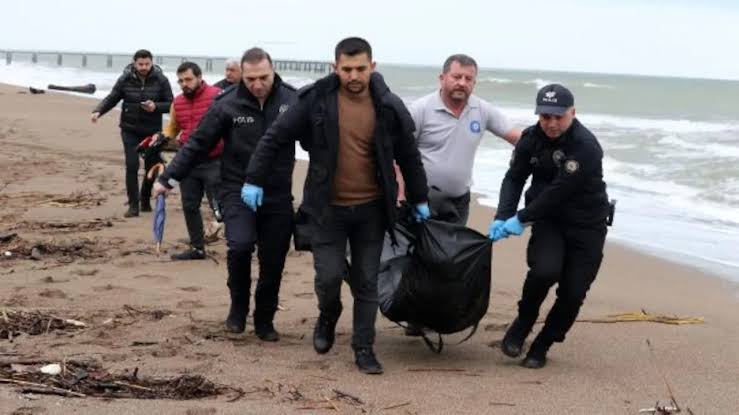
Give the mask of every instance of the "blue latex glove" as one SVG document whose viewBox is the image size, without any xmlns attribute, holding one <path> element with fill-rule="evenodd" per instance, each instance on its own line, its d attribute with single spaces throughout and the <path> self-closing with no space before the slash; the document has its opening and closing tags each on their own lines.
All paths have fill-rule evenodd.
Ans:
<svg viewBox="0 0 739 415">
<path fill-rule="evenodd" d="M 413 215 L 415 221 L 420 223 L 425 221 L 430 218 L 430 211 L 429 207 L 427 203 L 421 203 L 414 206 Z"/>
<path fill-rule="evenodd" d="M 242 188 L 241 193 L 241 198 L 246 205 L 254 211 L 256 212 L 258 207 L 262 205 L 263 197 L 264 192 L 262 187 L 257 186 L 249 184 L 245 184 Z"/>
<path fill-rule="evenodd" d="M 505 237 L 501 231 L 505 222 L 506 221 L 500 220 L 495 220 L 490 224 L 489 229 L 488 236 L 491 240 L 496 241 Z"/>
<path fill-rule="evenodd" d="M 516 215 L 506 220 L 503 226 L 502 231 L 509 235 L 520 235 L 523 233 L 524 227 Z"/>
</svg>

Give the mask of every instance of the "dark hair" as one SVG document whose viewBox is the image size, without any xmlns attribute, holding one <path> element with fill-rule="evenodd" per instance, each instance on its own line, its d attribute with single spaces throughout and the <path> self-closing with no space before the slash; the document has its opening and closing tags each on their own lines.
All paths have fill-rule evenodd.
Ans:
<svg viewBox="0 0 739 415">
<path fill-rule="evenodd" d="M 148 58 L 149 59 L 153 59 L 153 56 L 151 52 L 145 49 L 141 49 L 137 51 L 136 51 L 133 57 L 134 62 L 135 61 L 139 59 L 144 59 Z"/>
<path fill-rule="evenodd" d="M 365 39 L 358 37 L 349 37 L 340 41 L 335 48 L 335 60 L 338 61 L 341 54 L 350 56 L 354 56 L 365 52 L 370 60 L 372 60 L 372 49 L 369 43 Z"/>
<path fill-rule="evenodd" d="M 462 66 L 474 66 L 477 72 L 478 67 L 476 61 L 471 57 L 467 55 L 463 54 L 455 54 L 448 57 L 444 63 L 443 68 L 443 73 L 445 74 L 449 72 L 451 67 L 452 63 L 456 61 Z"/>
<path fill-rule="evenodd" d="M 186 61 L 179 65 L 176 71 L 177 75 L 178 74 L 188 71 L 186 70 L 191 70 L 193 74 L 197 77 L 203 76 L 202 75 L 202 71 L 200 67 L 196 63 L 188 61 Z"/>
<path fill-rule="evenodd" d="M 267 52 L 262 49 L 258 47 L 254 47 L 245 51 L 241 59 L 241 66 L 245 63 L 249 63 L 254 64 L 258 63 L 265 59 L 269 62 L 270 66 L 272 66 L 272 60 L 270 56 Z"/>
</svg>

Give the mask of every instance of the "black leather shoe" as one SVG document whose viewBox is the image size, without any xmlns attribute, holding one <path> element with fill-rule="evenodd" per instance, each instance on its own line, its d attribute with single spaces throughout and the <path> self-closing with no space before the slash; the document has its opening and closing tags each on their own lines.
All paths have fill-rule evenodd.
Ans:
<svg viewBox="0 0 739 415">
<path fill-rule="evenodd" d="M 546 355 L 546 351 L 530 349 L 526 356 L 524 360 L 522 360 L 521 365 L 526 368 L 535 369 L 543 368 L 546 364 L 547 360 Z"/>
<path fill-rule="evenodd" d="M 547 361 L 546 355 L 551 345 L 551 342 L 545 342 L 538 336 L 533 342 L 524 360 L 521 362 L 521 366 L 532 369 L 538 369 L 543 367 L 546 365 Z"/>
<path fill-rule="evenodd" d="M 196 248 L 192 248 L 183 252 L 171 255 L 171 260 L 202 260 L 206 258 L 204 250 Z"/>
<path fill-rule="evenodd" d="M 376 358 L 372 349 L 370 348 L 359 348 L 355 350 L 355 362 L 360 372 L 367 374 L 383 374 L 383 368 L 379 361 Z"/>
<path fill-rule="evenodd" d="M 140 211 L 143 212 L 152 212 L 152 208 L 150 202 L 149 203 L 148 200 L 145 202 L 141 202 Z"/>
<path fill-rule="evenodd" d="M 330 318 L 321 313 L 318 318 L 314 330 L 313 339 L 313 343 L 315 351 L 320 354 L 326 354 L 332 347 L 335 340 L 335 328 L 338 318 Z"/>
<path fill-rule="evenodd" d="M 138 217 L 139 215 L 139 211 L 138 209 L 129 207 L 129 209 L 123 214 L 124 218 Z"/>
<path fill-rule="evenodd" d="M 504 337 L 501 344 L 501 351 L 507 356 L 515 358 L 521 355 L 524 342 L 530 331 L 531 327 L 523 324 L 517 317 L 511 324 Z"/>
<path fill-rule="evenodd" d="M 225 322 L 225 331 L 233 333 L 242 333 L 245 331 L 246 321 L 248 310 L 245 304 L 239 302 L 235 302 L 232 300 L 231 306 L 227 318 Z"/>
<path fill-rule="evenodd" d="M 272 323 L 268 323 L 270 324 L 265 324 L 255 325 L 255 333 L 258 338 L 263 341 L 268 342 L 275 342 L 279 341 L 279 333 L 275 329 Z"/>
</svg>

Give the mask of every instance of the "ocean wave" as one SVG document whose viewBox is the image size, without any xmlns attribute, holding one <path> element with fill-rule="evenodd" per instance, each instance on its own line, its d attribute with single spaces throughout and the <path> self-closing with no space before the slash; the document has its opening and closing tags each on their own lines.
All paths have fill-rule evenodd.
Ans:
<svg viewBox="0 0 739 415">
<path fill-rule="evenodd" d="M 588 128 L 606 128 L 619 131 L 629 131 L 660 132 L 673 134 L 688 133 L 710 133 L 739 132 L 739 122 L 729 122 L 725 123 L 689 120 L 685 119 L 672 119 L 644 118 L 595 113 L 580 113 L 578 117 Z M 515 122 L 527 125 L 535 123 L 537 119 L 532 108 L 508 107 L 501 107 L 502 112 Z"/>
<path fill-rule="evenodd" d="M 515 83 L 517 82 L 510 79 L 501 78 L 489 77 L 484 77 L 486 78 L 481 78 L 477 80 L 478 84 L 479 82 L 488 83 L 493 83 L 506 84 Z"/>
<path fill-rule="evenodd" d="M 609 85 L 604 84 L 600 84 L 588 82 L 583 83 L 583 87 L 587 88 L 591 88 L 610 89 L 614 89 L 614 87 Z"/>
</svg>

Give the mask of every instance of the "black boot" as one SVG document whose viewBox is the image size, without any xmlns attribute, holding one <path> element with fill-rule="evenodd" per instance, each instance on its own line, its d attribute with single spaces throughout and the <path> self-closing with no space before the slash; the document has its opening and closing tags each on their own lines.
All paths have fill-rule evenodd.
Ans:
<svg viewBox="0 0 739 415">
<path fill-rule="evenodd" d="M 367 374 L 383 374 L 383 367 L 377 359 L 371 347 L 364 347 L 355 349 L 355 362 L 360 372 Z"/>
<path fill-rule="evenodd" d="M 279 341 L 279 333 L 276 331 L 272 322 L 266 323 L 259 323 L 255 322 L 255 333 L 260 340 L 267 342 L 275 342 Z"/>
<path fill-rule="evenodd" d="M 129 207 L 127 211 L 123 214 L 124 218 L 138 217 L 139 216 L 139 212 L 138 208 L 134 207 Z"/>
<path fill-rule="evenodd" d="M 143 212 L 152 212 L 152 208 L 149 199 L 144 199 L 146 200 L 142 200 L 140 204 L 140 211 Z"/>
<path fill-rule="evenodd" d="M 501 349 L 505 355 L 514 358 L 520 356 L 524 342 L 534 325 L 524 322 L 517 317 L 511 324 L 504 337 L 501 344 Z"/>
<path fill-rule="evenodd" d="M 544 367 L 547 361 L 546 355 L 552 343 L 542 340 L 540 336 L 539 336 L 533 341 L 525 358 L 520 365 L 526 368 L 537 369 Z"/>
<path fill-rule="evenodd" d="M 206 258 L 204 250 L 193 247 L 183 252 L 171 255 L 171 260 L 202 260 Z"/>
<path fill-rule="evenodd" d="M 228 316 L 225 322 L 225 330 L 232 333 L 243 333 L 245 330 L 247 314 L 248 314 L 248 301 L 232 294 L 231 298 L 232 298 Z"/>
<path fill-rule="evenodd" d="M 335 328 L 339 317 L 329 317 L 322 313 L 318 316 L 314 330 L 313 339 L 313 343 L 315 351 L 320 354 L 326 354 L 332 347 L 335 340 Z"/>
</svg>

